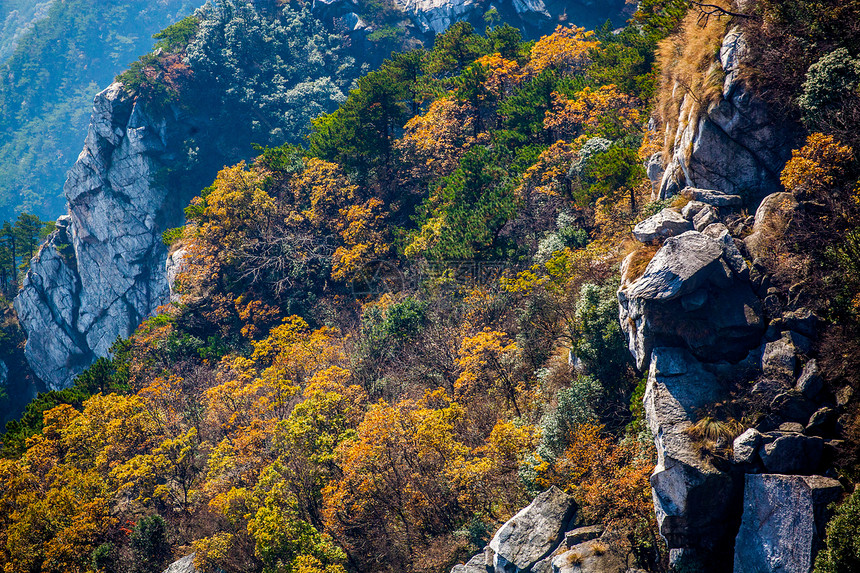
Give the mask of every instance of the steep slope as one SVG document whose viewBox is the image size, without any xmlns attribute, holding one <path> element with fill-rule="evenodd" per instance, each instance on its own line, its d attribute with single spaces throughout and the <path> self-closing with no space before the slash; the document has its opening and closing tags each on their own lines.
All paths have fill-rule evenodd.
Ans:
<svg viewBox="0 0 860 573">
<path fill-rule="evenodd" d="M 149 50 L 154 42 L 149 36 L 204 4 L 197 0 L 172 0 L 154 3 L 137 0 L 111 4 L 108 8 L 93 0 L 77 0 L 70 2 L 31 2 L 0 16 L 0 61 L 4 72 L 0 81 L 0 173 L 0 220 L 13 219 L 22 211 L 34 213 L 49 221 L 65 210 L 61 191 L 65 175 L 86 135 L 89 105 L 95 92 L 103 88 L 138 55 Z M 451 23 L 463 20 L 472 22 L 479 30 L 485 25 L 483 17 L 488 8 L 481 2 L 355 2 L 339 1 L 309 3 L 314 13 L 332 29 L 351 33 L 354 56 L 375 66 L 393 50 L 423 42 L 431 42 L 433 34 L 443 32 Z M 618 15 L 625 6 L 623 0 L 600 2 L 505 2 L 498 4 L 499 17 L 534 34 L 550 32 L 558 23 L 574 22 L 580 25 L 598 26 L 611 16 L 622 23 Z M 32 22 L 34 13 L 41 15 L 37 23 Z M 270 2 L 255 2 L 264 9 Z"/>
<path fill-rule="evenodd" d="M 227 3 L 224 8 L 200 12 L 201 30 L 188 48 L 187 60 L 195 85 L 161 118 L 155 104 L 132 99 L 117 84 L 97 96 L 87 142 L 64 187 L 70 218 L 61 218 L 58 229 L 33 262 L 15 305 L 28 336 L 27 358 L 48 388 L 62 388 L 97 357 L 104 356 L 117 337 L 126 337 L 169 296 L 165 268 L 167 251 L 160 238 L 165 230 L 180 223 L 185 202 L 208 183 L 220 167 L 251 156 L 250 142 L 275 144 L 286 139 L 297 140 L 296 131 L 316 114 L 333 109 L 355 72 L 343 51 L 355 49 L 327 33 L 308 11 L 287 10 L 271 24 L 252 7 Z M 541 28 L 557 20 L 538 4 L 513 4 L 511 12 Z M 270 43 L 260 64 L 250 62 L 260 58 L 260 46 L 266 26 L 272 26 L 266 33 L 282 38 L 282 54 Z M 320 34 L 318 41 L 301 48 L 293 46 L 296 34 Z M 236 58 L 225 57 L 227 47 L 216 44 L 227 37 L 244 46 L 232 46 Z M 422 3 L 411 8 L 416 19 L 429 17 Z M 462 17 L 474 17 L 482 7 L 470 4 Z M 163 174 L 170 174 L 166 183 L 156 183 Z M 338 6 L 324 6 L 329 12 Z"/>
<path fill-rule="evenodd" d="M 685 187 L 719 189 L 727 193 L 741 195 L 755 203 L 768 194 L 781 190 L 779 174 L 789 157 L 800 130 L 797 123 L 784 121 L 770 111 L 768 104 L 752 89 L 742 70 L 748 53 L 747 42 L 739 26 L 733 25 L 727 30 L 728 20 L 714 17 L 702 30 L 697 22 L 692 22 L 673 40 L 667 40 L 661 49 L 662 97 L 659 109 L 664 135 L 663 152 L 654 161 L 665 165 L 653 173 L 657 198 L 664 199 L 675 195 Z M 710 55 L 717 49 L 719 56 L 716 62 Z"/>
<path fill-rule="evenodd" d="M 852 289 L 851 273 L 822 252 L 827 244 L 854 227 L 850 196 L 839 179 L 848 176 L 853 151 L 826 134 L 814 133 L 796 150 L 804 126 L 783 109 L 775 108 L 748 83 L 751 60 L 744 34 L 757 34 L 755 4 L 744 3 L 750 22 L 743 29 L 716 21 L 688 28 L 663 45 L 663 106 L 658 111 L 666 147 L 648 161 L 655 199 L 675 198 L 673 204 L 638 224 L 632 231 L 641 246 L 624 260 L 618 294 L 620 323 L 637 367 L 648 374 L 643 405 L 659 458 L 650 480 L 660 531 L 670 549 L 669 564 L 682 569 L 738 572 L 813 571 L 833 504 L 844 497 L 846 478 L 836 469 L 854 447 L 843 442 L 851 414 L 850 393 L 839 364 L 847 355 L 840 349 L 837 361 L 824 358 L 830 352 L 823 340 L 855 319 L 829 302 L 834 281 L 847 281 L 841 288 Z M 697 52 L 709 35 L 720 49 Z M 646 250 L 652 256 L 645 266 L 635 261 Z M 690 74 L 695 58 L 704 54 L 700 67 Z M 852 345 L 851 334 L 836 344 Z M 826 247 L 828 253 L 840 252 L 845 247 Z M 775 1 L 765 9 L 784 9 Z"/>
<path fill-rule="evenodd" d="M 65 189 L 70 214 L 60 218 L 56 229 L 34 260 L 15 305 L 20 320 L 29 333 L 26 355 L 38 376 L 52 389 L 60 388 L 99 356 L 104 356 L 117 338 L 125 336 L 164 299 L 168 284 L 162 268 L 167 252 L 160 235 L 167 227 L 179 223 L 182 205 L 179 197 L 168 197 L 168 186 L 151 184 L 157 171 L 177 160 L 169 151 L 171 137 L 186 138 L 192 126 L 172 121 L 169 134 L 166 119 L 154 120 L 117 83 L 96 96 L 92 121 L 84 149 L 69 175 Z"/>
</svg>

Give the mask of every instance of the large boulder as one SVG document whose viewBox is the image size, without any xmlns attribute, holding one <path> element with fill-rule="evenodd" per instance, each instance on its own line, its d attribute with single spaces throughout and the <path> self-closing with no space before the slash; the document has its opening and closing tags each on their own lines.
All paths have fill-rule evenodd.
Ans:
<svg viewBox="0 0 860 573">
<path fill-rule="evenodd" d="M 650 261 L 641 277 L 631 282 L 627 276 L 628 258 L 622 268 L 622 285 L 618 293 L 620 322 L 638 369 L 643 370 L 648 366 L 652 349 L 658 346 L 686 348 L 701 360 L 715 362 L 723 360 L 736 361 L 745 357 L 751 349 L 758 345 L 765 328 L 761 304 L 747 280 L 748 272 L 730 236 L 726 233 L 715 239 L 696 231 L 689 231 L 667 240 Z"/>
<path fill-rule="evenodd" d="M 500 528 L 493 537 L 489 545 L 494 554 L 494 566 L 497 573 L 516 573 L 530 570 L 532 566 L 546 557 L 560 544 L 577 509 L 576 504 L 570 496 L 554 486 L 536 497 L 531 504 L 520 511 Z"/>
<path fill-rule="evenodd" d="M 630 298 L 643 298 L 651 300 L 671 300 L 693 291 L 703 285 L 719 265 L 719 260 L 722 254 L 722 248 L 720 244 L 699 232 L 689 231 L 675 237 L 669 238 L 649 263 L 643 276 L 632 285 L 629 291 Z"/>
<path fill-rule="evenodd" d="M 770 473 L 791 474 L 811 474 L 817 471 L 821 462 L 824 449 L 824 440 L 819 437 L 813 437 L 796 434 L 780 435 L 768 443 L 758 451 L 766 470 Z"/>
<path fill-rule="evenodd" d="M 756 461 L 759 447 L 762 441 L 762 434 L 754 428 L 749 428 L 733 441 L 733 458 L 736 463 L 743 464 L 750 464 Z"/>
<path fill-rule="evenodd" d="M 701 556 L 705 562 L 710 555 L 725 549 L 732 539 L 725 536 L 732 517 L 732 500 L 738 498 L 738 488 L 732 476 L 716 468 L 711 461 L 699 455 L 699 449 L 693 442 L 688 432 L 699 408 L 726 398 L 726 391 L 715 376 L 709 372 L 686 350 L 675 348 L 654 348 L 644 399 L 646 419 L 655 441 L 658 457 L 657 464 L 651 478 L 652 494 L 660 532 L 671 550 L 685 550 Z"/>
<path fill-rule="evenodd" d="M 792 476 L 765 474 L 755 475 L 746 475 L 742 523 L 736 539 L 734 555 L 734 573 L 808 573 L 812 571 L 816 554 L 821 545 L 828 517 L 827 506 L 841 497 L 843 489 L 838 481 L 821 476 Z"/>
<path fill-rule="evenodd" d="M 762 368 L 764 375 L 771 379 L 779 380 L 785 383 L 793 382 L 795 378 L 795 373 L 797 365 L 797 355 L 798 351 L 789 335 L 781 336 L 778 340 L 764 344 L 762 351 Z"/>
<path fill-rule="evenodd" d="M 709 205 L 716 207 L 740 207 L 743 203 L 743 198 L 739 195 L 729 194 L 719 190 L 703 189 L 699 189 L 692 187 L 687 187 L 680 193 L 684 196 L 689 198 L 693 201 L 697 201 Z"/>
<path fill-rule="evenodd" d="M 610 537 L 606 539 L 596 539 L 577 544 L 565 552 L 553 558 L 551 562 L 551 569 L 547 572 L 558 573 L 624 573 L 628 572 L 627 559 L 627 552 L 622 550 L 618 543 L 614 543 Z"/>
<path fill-rule="evenodd" d="M 487 566 L 485 553 L 483 552 L 473 556 L 467 563 L 455 565 L 452 569 L 450 573 L 487 573 L 491 570 Z"/>
<path fill-rule="evenodd" d="M 635 226 L 632 232 L 637 241 L 644 243 L 649 243 L 658 239 L 662 239 L 681 234 L 692 229 L 692 224 L 682 214 L 675 210 L 669 208 L 665 208 L 658 213 L 642 221 Z"/>
<path fill-rule="evenodd" d="M 763 199 L 756 210 L 753 228 L 753 232 L 743 240 L 747 249 L 753 259 L 767 256 L 769 247 L 768 238 L 773 234 L 788 224 L 799 204 L 793 194 L 783 191 L 779 191 L 768 195 Z"/>
</svg>

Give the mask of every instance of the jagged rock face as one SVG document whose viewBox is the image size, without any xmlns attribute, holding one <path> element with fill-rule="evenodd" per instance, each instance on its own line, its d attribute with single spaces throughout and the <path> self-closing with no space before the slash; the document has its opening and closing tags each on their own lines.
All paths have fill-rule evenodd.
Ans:
<svg viewBox="0 0 860 573">
<path fill-rule="evenodd" d="M 21 324 L 28 334 L 25 355 L 36 375 L 45 382 L 48 388 L 57 389 L 64 387 L 73 375 L 81 371 L 95 359 L 86 342 L 86 338 L 77 328 L 80 305 L 81 284 L 77 272 L 77 264 L 67 226 L 60 226 L 60 222 L 68 224 L 68 217 L 58 222 L 58 228 L 53 232 L 32 261 L 21 290 L 13 302 Z"/>
<path fill-rule="evenodd" d="M 577 507 L 572 498 L 554 486 L 536 497 L 529 506 L 523 509 L 498 529 L 490 543 L 479 553 L 473 556 L 467 563 L 455 565 L 450 573 L 631 573 L 627 563 L 630 552 L 629 542 L 600 525 L 589 526 L 568 530 L 574 520 Z"/>
<path fill-rule="evenodd" d="M 395 0 L 395 5 L 406 14 L 420 33 L 430 38 L 435 34 L 442 33 L 453 23 L 464 20 L 469 21 L 479 27 L 483 25 L 483 15 L 492 7 L 496 7 L 503 21 L 526 28 L 531 34 L 551 32 L 557 24 L 574 24 L 591 28 L 598 26 L 608 18 L 612 18 L 619 25 L 631 14 L 623 13 L 626 7 L 624 0 L 507 0 L 490 4 L 480 0 Z M 313 13 L 324 17 L 330 15 L 338 17 L 349 30 L 368 30 L 355 12 L 355 3 L 344 0 L 314 0 Z"/>
<path fill-rule="evenodd" d="M 746 54 L 746 46 L 742 35 L 736 27 L 725 36 L 719 56 L 725 76 L 722 96 L 703 113 L 695 114 L 695 98 L 688 94 L 681 105 L 681 116 L 676 133 L 665 135 L 671 139 L 672 155 L 666 167 L 660 187 L 659 198 L 663 199 L 675 195 L 687 186 L 718 189 L 727 193 L 743 195 L 756 202 L 766 195 L 781 190 L 779 174 L 790 155 L 793 136 L 790 127 L 776 121 L 769 112 L 766 104 L 750 92 L 738 73 L 740 64 Z"/>
<path fill-rule="evenodd" d="M 453 2 L 449 0 L 396 0 L 396 4 L 405 12 L 411 15 L 423 32 L 442 33 L 453 23 L 476 10 L 476 0 L 458 0 Z"/>
<path fill-rule="evenodd" d="M 723 547 L 726 542 L 725 535 L 730 514 L 726 500 L 737 496 L 737 487 L 732 476 L 718 469 L 707 459 L 700 456 L 688 432 L 699 408 L 717 402 L 726 396 L 725 390 L 716 377 L 688 352 L 678 348 L 657 348 L 653 350 L 644 400 L 646 418 L 657 448 L 658 460 L 651 481 L 655 510 L 661 534 L 666 540 L 670 549 L 694 549 L 707 554 Z"/>
<path fill-rule="evenodd" d="M 0 359 L 0 387 L 5 386 L 8 378 L 8 369 L 5 363 Z"/>
<path fill-rule="evenodd" d="M 160 237 L 166 228 L 181 221 L 182 206 L 166 186 L 154 184 L 154 175 L 169 162 L 167 120 L 151 118 L 139 103 L 135 103 L 118 83 L 96 95 L 91 123 L 84 148 L 70 172 L 64 190 L 68 203 L 69 215 L 60 219 L 57 229 L 34 259 L 15 304 L 21 324 L 28 334 L 26 357 L 36 373 L 50 389 L 63 388 L 97 357 L 107 355 L 110 347 L 118 337 L 127 337 L 158 306 L 168 301 L 169 291 L 165 269 L 166 249 Z"/>
<path fill-rule="evenodd" d="M 742 524 L 736 539 L 734 558 L 734 573 L 808 573 L 812 570 L 816 554 L 821 545 L 828 516 L 827 505 L 838 500 L 843 490 L 839 481 L 821 476 L 750 475 L 746 476 Z"/>
<path fill-rule="evenodd" d="M 743 260 L 727 232 L 717 240 L 697 231 L 689 231 L 668 239 L 649 263 L 643 275 L 638 278 L 628 276 L 629 259 L 622 268 L 622 286 L 618 293 L 621 325 L 638 368 L 643 371 L 650 362 L 651 351 L 655 346 L 685 347 L 703 361 L 740 360 L 757 345 L 764 330 L 761 305 L 746 279 Z"/>
</svg>

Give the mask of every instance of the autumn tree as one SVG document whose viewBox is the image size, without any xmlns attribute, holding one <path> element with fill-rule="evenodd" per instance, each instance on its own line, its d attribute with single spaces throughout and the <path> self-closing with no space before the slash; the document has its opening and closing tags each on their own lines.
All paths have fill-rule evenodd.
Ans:
<svg viewBox="0 0 860 573">
<path fill-rule="evenodd" d="M 487 329 L 463 340 L 460 348 L 458 364 L 462 372 L 455 383 L 455 392 L 464 398 L 475 399 L 479 396 L 483 397 L 487 395 L 500 394 L 507 406 L 512 407 L 518 417 L 522 415 L 520 404 L 526 389 L 514 372 L 517 348 L 505 333 Z"/>
<path fill-rule="evenodd" d="M 554 33 L 540 38 L 531 49 L 528 63 L 524 70 L 525 74 L 529 77 L 534 77 L 540 74 L 545 70 L 550 69 L 563 76 L 569 76 L 584 71 L 590 62 L 590 51 L 598 46 L 599 42 L 595 37 L 594 32 L 587 31 L 583 28 L 560 26 L 556 28 Z"/>
<path fill-rule="evenodd" d="M 468 104 L 449 97 L 441 97 L 432 102 L 426 113 L 412 118 L 404 127 L 404 134 L 394 145 L 401 157 L 401 161 L 408 167 L 408 174 L 416 186 L 425 184 L 433 178 L 448 175 L 456 169 L 462 155 L 476 142 L 473 137 L 475 112 Z"/>
<path fill-rule="evenodd" d="M 616 139 L 637 129 L 642 120 L 633 98 L 619 92 L 614 85 L 606 85 L 596 90 L 586 87 L 571 100 L 559 93 L 554 93 L 552 110 L 547 113 L 544 122 L 544 127 L 554 132 L 561 138 L 573 138 L 582 134 L 591 137 L 597 136 L 612 139 Z"/>
</svg>

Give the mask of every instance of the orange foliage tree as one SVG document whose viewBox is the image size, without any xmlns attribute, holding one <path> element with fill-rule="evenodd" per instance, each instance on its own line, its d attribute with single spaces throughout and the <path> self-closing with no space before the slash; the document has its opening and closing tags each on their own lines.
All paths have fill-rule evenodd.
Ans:
<svg viewBox="0 0 860 573">
<path fill-rule="evenodd" d="M 637 108 L 635 99 L 622 93 L 613 85 L 606 85 L 594 90 L 589 87 L 584 88 L 571 100 L 558 93 L 553 93 L 553 106 L 551 111 L 547 112 L 544 123 L 545 128 L 553 131 L 561 137 L 577 136 L 581 134 L 589 136 L 599 136 L 614 138 L 637 128 L 642 121 L 641 114 Z"/>
<path fill-rule="evenodd" d="M 571 75 L 584 71 L 591 62 L 589 52 L 600 45 L 593 31 L 587 31 L 583 28 L 558 26 L 554 33 L 540 38 L 535 44 L 530 52 L 529 61 L 524 70 L 526 77 L 533 77 L 548 69 L 552 69 L 563 75 Z"/>
</svg>

